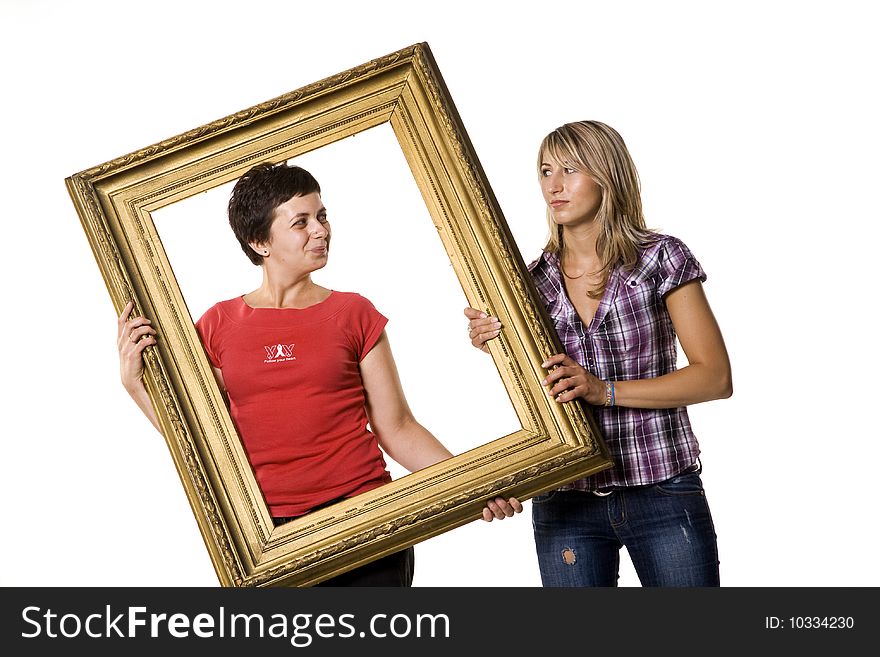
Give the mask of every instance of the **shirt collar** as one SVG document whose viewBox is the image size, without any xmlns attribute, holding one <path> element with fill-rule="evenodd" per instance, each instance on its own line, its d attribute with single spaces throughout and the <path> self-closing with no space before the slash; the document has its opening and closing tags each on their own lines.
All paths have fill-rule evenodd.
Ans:
<svg viewBox="0 0 880 657">
<path fill-rule="evenodd" d="M 531 274 L 534 281 L 539 285 L 541 294 L 548 308 L 555 304 L 562 290 L 563 283 L 561 277 L 559 266 L 559 257 L 558 253 L 550 253 L 545 251 L 527 267 Z M 538 281 L 544 281 L 543 285 Z"/>
<path fill-rule="evenodd" d="M 548 311 L 552 315 L 562 314 L 567 310 L 574 314 L 574 308 L 564 292 L 563 282 L 559 264 L 560 258 L 558 253 L 543 252 L 540 257 L 530 264 L 528 268 L 537 284 L 544 299 Z M 590 325 L 599 325 L 604 319 L 616 299 L 622 280 L 622 272 L 618 266 L 610 274 L 605 291 Z M 544 281 L 543 286 L 540 281 Z"/>
</svg>

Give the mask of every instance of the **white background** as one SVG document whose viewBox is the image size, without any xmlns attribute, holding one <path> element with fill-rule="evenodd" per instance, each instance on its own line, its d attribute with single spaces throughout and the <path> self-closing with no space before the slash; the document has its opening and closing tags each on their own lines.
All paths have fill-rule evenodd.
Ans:
<svg viewBox="0 0 880 657">
<path fill-rule="evenodd" d="M 0 4 L 0 181 L 6 244 L 2 265 L 4 308 L 0 338 L 2 437 L 0 493 L 0 585 L 216 585 L 217 580 L 164 443 L 118 385 L 114 310 L 63 182 L 65 177 L 417 42 L 428 41 L 525 260 L 536 257 L 547 233 L 533 163 L 540 138 L 561 123 L 592 117 L 621 131 L 640 170 L 648 225 L 683 238 L 708 272 L 707 293 L 725 336 L 733 364 L 735 393 L 731 399 L 692 407 L 691 416 L 703 450 L 704 478 L 719 537 L 722 577 L 725 586 L 880 585 L 876 478 L 880 456 L 876 415 L 876 312 L 878 128 L 876 25 L 861 2 L 738 2 L 723 6 L 698 2 L 450 2 L 422 8 L 419 3 L 159 2 L 44 2 L 3 0 Z M 416 586 L 540 586 L 528 513 L 502 523 L 474 523 L 417 545 Z M 422 361 L 397 356 L 411 402 L 425 385 L 441 400 L 454 393 L 481 399 L 486 358 L 474 351 L 452 377 L 434 372 L 437 353 L 424 348 Z M 403 258 L 410 245 L 394 223 L 394 201 L 413 190 L 390 170 L 366 224 Z M 325 187 L 325 199 L 334 214 L 334 251 L 326 273 L 335 288 L 361 290 L 359 274 L 345 268 L 343 192 Z M 464 341 L 463 298 L 448 300 L 451 328 Z M 463 409 L 456 419 L 463 428 L 479 425 L 481 412 Z M 620 585 L 639 584 L 624 556 Z M 416 411 L 427 426 L 431 411 L 421 401 Z M 374 298 L 394 323 L 405 319 Z M 407 331 L 397 332 L 391 345 L 408 343 Z"/>
</svg>

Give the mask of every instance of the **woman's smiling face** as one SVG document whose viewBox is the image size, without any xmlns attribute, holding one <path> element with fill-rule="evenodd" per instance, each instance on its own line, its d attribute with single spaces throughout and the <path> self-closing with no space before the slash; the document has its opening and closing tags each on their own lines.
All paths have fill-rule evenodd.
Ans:
<svg viewBox="0 0 880 657">
<path fill-rule="evenodd" d="M 327 211 L 323 204 L 319 193 L 314 192 L 306 195 L 293 197 L 275 209 L 268 242 L 263 245 L 258 245 L 257 251 L 268 249 L 270 259 L 277 265 L 281 265 L 294 271 L 311 272 L 323 267 L 327 264 L 330 235 L 330 227 L 327 217 Z"/>
</svg>

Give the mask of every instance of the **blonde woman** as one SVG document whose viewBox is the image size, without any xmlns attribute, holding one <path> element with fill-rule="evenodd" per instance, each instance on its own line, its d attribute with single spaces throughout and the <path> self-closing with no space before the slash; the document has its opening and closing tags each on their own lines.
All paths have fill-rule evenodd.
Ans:
<svg viewBox="0 0 880 657">
<path fill-rule="evenodd" d="M 732 395 L 731 371 L 725 344 L 702 287 L 707 275 L 682 240 L 648 230 L 642 212 L 638 174 L 622 138 L 613 128 L 594 120 L 566 124 L 546 136 L 539 149 L 538 169 L 550 230 L 549 242 L 529 270 L 566 351 L 541 363 L 549 371 L 544 383 L 547 393 L 560 404 L 580 398 L 590 404 L 616 464 L 610 469 L 533 499 L 533 526 L 543 585 L 548 586 L 616 586 L 618 577 L 620 548 L 626 547 L 643 586 L 719 586 L 719 564 L 715 531 L 700 477 L 699 447 L 688 418 L 687 406 Z M 471 343 L 481 349 L 502 330 L 499 320 L 468 307 Z M 676 369 L 676 336 L 689 363 Z"/>
</svg>

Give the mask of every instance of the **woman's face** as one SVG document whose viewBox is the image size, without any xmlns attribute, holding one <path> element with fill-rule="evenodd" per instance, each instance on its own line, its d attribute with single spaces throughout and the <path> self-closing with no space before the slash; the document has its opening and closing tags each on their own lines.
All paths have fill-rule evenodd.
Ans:
<svg viewBox="0 0 880 657">
<path fill-rule="evenodd" d="M 262 247 L 269 250 L 269 261 L 275 266 L 282 266 L 286 269 L 296 272 L 312 272 L 325 266 L 327 262 L 330 233 L 330 226 L 327 219 L 327 213 L 319 194 L 315 192 L 304 196 L 293 197 L 275 209 L 273 222 L 270 229 L 269 242 Z"/>
<path fill-rule="evenodd" d="M 543 196 L 550 210 L 551 216 L 556 224 L 571 227 L 592 221 L 598 212 L 602 201 L 602 189 L 588 173 L 561 165 L 545 154 L 542 159 L 540 184 Z"/>
</svg>

